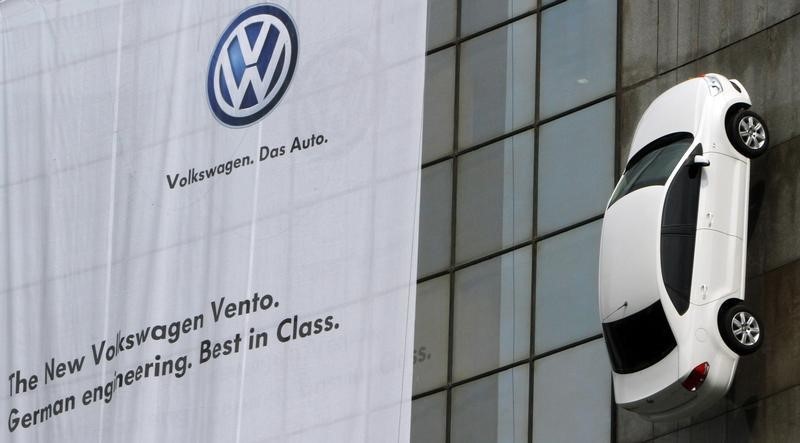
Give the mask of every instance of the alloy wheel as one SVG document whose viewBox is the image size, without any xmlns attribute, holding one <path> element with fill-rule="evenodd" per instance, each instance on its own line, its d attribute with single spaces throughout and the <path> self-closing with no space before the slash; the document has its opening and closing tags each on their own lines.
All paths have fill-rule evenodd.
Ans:
<svg viewBox="0 0 800 443">
<path fill-rule="evenodd" d="M 751 149 L 756 150 L 761 149 L 766 142 L 766 132 L 763 124 L 752 116 L 748 115 L 740 120 L 738 126 L 738 131 L 741 138 L 745 145 Z"/>
<path fill-rule="evenodd" d="M 731 322 L 732 330 L 734 337 L 742 344 L 749 347 L 755 345 L 758 341 L 760 337 L 760 329 L 757 320 L 751 313 L 744 311 L 739 311 L 733 318 Z"/>
</svg>

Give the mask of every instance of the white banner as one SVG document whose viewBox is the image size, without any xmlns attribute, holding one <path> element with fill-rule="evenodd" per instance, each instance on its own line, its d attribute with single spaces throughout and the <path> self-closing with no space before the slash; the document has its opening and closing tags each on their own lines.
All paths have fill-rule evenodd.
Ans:
<svg viewBox="0 0 800 443">
<path fill-rule="evenodd" d="M 410 405 L 426 1 L 422 0 L 335 0 L 256 2 L 227 0 L 150 0 L 44 1 L 8 0 L 0 3 L 1 100 L 0 115 L 0 319 L 2 326 L 0 369 L 6 384 L 0 408 L 7 422 L 0 442 L 397 442 L 409 439 Z"/>
</svg>

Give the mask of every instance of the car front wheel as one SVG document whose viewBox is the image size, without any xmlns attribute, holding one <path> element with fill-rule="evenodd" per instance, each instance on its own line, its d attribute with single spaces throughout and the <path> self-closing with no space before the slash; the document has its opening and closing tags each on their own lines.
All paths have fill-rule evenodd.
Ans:
<svg viewBox="0 0 800 443">
<path fill-rule="evenodd" d="M 761 346 L 763 339 L 763 328 L 756 316 L 748 306 L 743 303 L 738 303 L 729 306 L 720 313 L 719 321 L 720 333 L 727 346 L 740 355 L 745 355 L 753 353 Z"/>
<path fill-rule="evenodd" d="M 729 139 L 735 149 L 743 155 L 749 158 L 754 158 L 763 154 L 769 148 L 769 132 L 766 124 L 763 118 L 753 111 L 746 109 L 741 109 L 733 115 L 727 123 L 726 130 Z"/>
</svg>

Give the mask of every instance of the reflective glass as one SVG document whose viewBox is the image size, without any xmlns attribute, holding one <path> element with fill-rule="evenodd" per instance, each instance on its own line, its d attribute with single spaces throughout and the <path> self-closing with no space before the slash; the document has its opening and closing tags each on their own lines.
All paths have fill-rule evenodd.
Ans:
<svg viewBox="0 0 800 443">
<path fill-rule="evenodd" d="M 458 160 L 456 239 L 456 262 L 462 262 L 477 258 L 530 239 L 532 230 L 533 156 L 533 131 L 527 131 L 511 138 L 463 155 Z"/>
<path fill-rule="evenodd" d="M 535 349 L 536 354 L 548 351 L 601 332 L 597 293 L 599 245 L 602 220 L 594 222 L 538 242 L 536 270 Z"/>
<path fill-rule="evenodd" d="M 454 100 L 455 78 L 455 48 L 450 48 L 430 55 L 426 59 L 423 143 L 422 163 L 439 158 L 452 152 Z"/>
<path fill-rule="evenodd" d="M 527 442 L 528 428 L 529 366 L 525 364 L 454 388 L 452 394 L 451 441 L 462 443 L 485 443 L 489 442 L 520 443 Z M 570 440 L 552 439 L 540 441 L 568 441 Z M 606 404 L 606 412 L 610 408 Z"/>
<path fill-rule="evenodd" d="M 616 0 L 570 0 L 546 10 L 542 13 L 540 111 L 542 118 L 548 117 L 615 91 L 616 37 Z"/>
<path fill-rule="evenodd" d="M 413 376 L 413 394 L 421 393 L 446 385 L 448 351 L 449 285 L 450 277 L 446 275 L 418 284 L 417 289 L 415 326 L 415 336 Z"/>
<path fill-rule="evenodd" d="M 540 235 L 568 226 L 602 213 L 614 186 L 614 129 L 615 101 L 611 99 L 543 125 L 540 130 L 539 147 L 537 230 Z"/>
<path fill-rule="evenodd" d="M 528 357 L 530 350 L 530 306 L 532 257 L 530 247 L 525 247 L 469 267 L 457 272 L 455 278 L 453 357 L 453 380 L 461 380 Z"/>
<path fill-rule="evenodd" d="M 532 122 L 535 98 L 536 18 L 531 16 L 522 20 L 472 39 L 463 44 L 461 52 L 459 90 L 459 147 L 468 147 L 503 134 Z"/>
<path fill-rule="evenodd" d="M 446 43 L 454 39 L 456 35 L 456 0 L 428 0 L 427 27 L 427 48 L 431 49 Z"/>
<path fill-rule="evenodd" d="M 652 305 L 636 313 L 615 321 L 602 324 L 605 340 L 612 366 L 617 373 L 626 374 L 640 371 L 658 362 L 669 354 L 677 345 L 676 341 L 663 309 L 662 302 L 657 299 Z"/>
<path fill-rule="evenodd" d="M 699 201 L 702 179 L 701 168 L 693 165 L 695 156 L 703 154 L 702 145 L 698 144 L 677 169 L 666 193 L 662 215 L 660 251 L 661 267 L 664 285 L 675 308 L 681 316 L 689 309 L 694 260 L 695 244 Z"/>
<path fill-rule="evenodd" d="M 593 442 L 610 441 L 611 377 L 607 354 L 601 338 L 580 346 L 534 361 L 533 437 L 533 442 Z"/>
<path fill-rule="evenodd" d="M 693 140 L 692 136 L 687 134 L 687 136 L 674 140 L 670 138 L 664 146 L 656 145 L 640 158 L 638 154 L 634 157 L 635 163 L 629 163 L 628 167 L 612 195 L 609 206 L 629 193 L 644 187 L 664 185 L 674 170 L 678 162 L 687 151 Z"/>
<path fill-rule="evenodd" d="M 425 276 L 445 269 L 449 266 L 450 258 L 451 232 L 452 181 L 452 161 L 448 160 L 423 169 L 421 181 L 420 219 L 419 230 L 418 276 Z"/>
<path fill-rule="evenodd" d="M 444 443 L 446 437 L 445 433 L 446 425 L 446 392 L 442 392 L 421 398 L 412 402 L 411 437 L 409 442 L 416 443 Z"/>
<path fill-rule="evenodd" d="M 509 19 L 528 11 L 533 10 L 536 6 L 536 0 L 461 0 L 461 35 L 468 35 Z"/>
</svg>

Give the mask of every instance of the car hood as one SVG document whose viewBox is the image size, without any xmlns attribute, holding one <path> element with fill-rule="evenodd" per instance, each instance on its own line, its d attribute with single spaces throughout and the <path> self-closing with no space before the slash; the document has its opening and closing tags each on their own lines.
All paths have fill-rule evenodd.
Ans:
<svg viewBox="0 0 800 443">
<path fill-rule="evenodd" d="M 649 306 L 659 299 L 660 267 L 659 248 L 661 212 L 665 190 L 665 186 L 651 186 L 634 191 L 615 202 L 605 213 L 602 231 L 599 266 L 599 311 L 603 322 L 615 321 L 637 312 Z"/>
<path fill-rule="evenodd" d="M 644 147 L 654 140 L 667 134 L 685 132 L 696 134 L 705 101 L 709 99 L 708 88 L 703 78 L 696 78 L 682 82 L 663 93 L 650 104 L 643 114 L 636 128 L 628 155 L 628 162 Z"/>
</svg>

